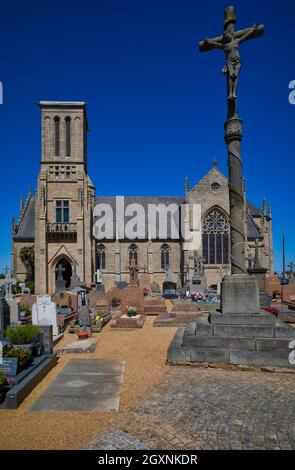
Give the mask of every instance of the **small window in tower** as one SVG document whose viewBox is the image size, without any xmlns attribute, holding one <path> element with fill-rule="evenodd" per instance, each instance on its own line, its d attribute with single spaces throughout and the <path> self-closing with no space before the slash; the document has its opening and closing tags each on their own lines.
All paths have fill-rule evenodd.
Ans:
<svg viewBox="0 0 295 470">
<path fill-rule="evenodd" d="M 71 156 L 71 119 L 70 117 L 66 117 L 65 119 L 66 131 L 66 156 L 69 157 Z"/>
<path fill-rule="evenodd" d="M 55 117 L 54 119 L 55 131 L 55 156 L 59 156 L 60 154 L 60 119 L 59 117 Z"/>
</svg>

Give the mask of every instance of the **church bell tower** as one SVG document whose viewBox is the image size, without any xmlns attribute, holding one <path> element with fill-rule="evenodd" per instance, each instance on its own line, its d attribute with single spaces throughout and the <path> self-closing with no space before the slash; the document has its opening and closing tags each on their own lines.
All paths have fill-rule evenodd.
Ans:
<svg viewBox="0 0 295 470">
<path fill-rule="evenodd" d="M 41 168 L 38 179 L 37 191 L 35 201 L 35 289 L 37 294 L 54 293 L 58 267 L 62 266 L 67 289 L 71 283 L 71 277 L 74 272 L 89 286 L 92 281 L 93 273 L 92 230 L 91 232 L 92 213 L 94 202 L 95 189 L 87 173 L 87 138 L 88 126 L 85 102 L 53 102 L 41 101 L 39 105 L 41 110 L 42 147 Z"/>
</svg>

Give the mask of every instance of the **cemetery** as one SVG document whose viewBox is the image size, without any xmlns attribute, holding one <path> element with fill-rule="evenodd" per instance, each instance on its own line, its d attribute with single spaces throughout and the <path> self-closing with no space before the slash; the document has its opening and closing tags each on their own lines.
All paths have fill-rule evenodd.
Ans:
<svg viewBox="0 0 295 470">
<path fill-rule="evenodd" d="M 257 24 L 237 30 L 235 7 L 225 8 L 221 32 L 198 42 L 198 67 L 195 71 L 198 85 L 196 97 L 201 96 L 199 137 L 220 151 L 217 137 L 223 129 L 228 172 L 227 176 L 220 171 L 214 156 L 212 168 L 193 186 L 185 176 L 184 194 L 175 196 L 97 196 L 87 168 L 87 133 L 89 129 L 85 101 L 40 101 L 41 119 L 41 167 L 34 196 L 30 190 L 26 201 L 21 197 L 19 219 L 12 221 L 12 243 L 11 268 L 6 265 L 0 277 L 0 449 L 120 450 L 163 451 L 295 449 L 295 274 L 290 252 L 286 255 L 283 235 L 282 274 L 275 272 L 272 205 L 263 198 L 261 208 L 249 202 L 244 174 L 255 169 L 256 161 L 242 154 L 243 128 L 247 129 L 247 144 L 250 149 L 264 127 L 253 129 L 251 121 L 261 100 L 261 93 L 254 80 L 242 84 L 242 89 L 250 89 L 252 104 L 246 113 L 247 94 L 240 100 L 238 81 L 242 67 L 241 44 L 262 42 L 265 25 Z M 215 116 L 206 114 L 205 104 L 215 84 L 216 76 L 200 80 L 207 58 L 220 52 L 224 60 L 225 94 L 217 97 L 226 111 L 223 122 L 215 132 Z M 140 223 L 131 219 L 131 205 L 141 208 Z M 159 234 L 165 211 L 171 225 Z M 270 191 L 272 187 L 266 178 L 255 186 Z M 182 168 L 182 147 L 177 158 L 176 173 Z M 168 173 L 167 164 L 162 178 L 163 194 Z M 118 211 L 123 198 L 127 211 Z M 153 223 L 151 206 L 157 206 Z M 129 184 L 136 180 L 128 171 Z M 113 177 L 118 185 L 116 164 Z M 103 170 L 98 178 L 104 181 Z"/>
</svg>

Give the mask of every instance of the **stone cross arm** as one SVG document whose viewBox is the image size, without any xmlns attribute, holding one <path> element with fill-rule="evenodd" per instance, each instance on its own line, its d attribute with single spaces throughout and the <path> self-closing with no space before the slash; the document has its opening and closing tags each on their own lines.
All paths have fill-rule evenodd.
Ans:
<svg viewBox="0 0 295 470">
<path fill-rule="evenodd" d="M 259 37 L 263 35 L 264 29 L 264 25 L 257 25 L 237 31 L 233 33 L 235 39 L 239 39 L 245 41 Z M 217 37 L 203 40 L 199 42 L 199 52 L 207 52 L 218 48 L 223 49 L 222 45 L 223 41 L 223 35 Z"/>
</svg>

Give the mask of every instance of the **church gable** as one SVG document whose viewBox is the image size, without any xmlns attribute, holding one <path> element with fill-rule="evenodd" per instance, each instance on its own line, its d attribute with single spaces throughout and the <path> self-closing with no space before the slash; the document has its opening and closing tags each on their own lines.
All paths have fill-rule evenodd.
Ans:
<svg viewBox="0 0 295 470">
<path fill-rule="evenodd" d="M 201 204 L 202 212 L 202 217 L 212 206 L 218 206 L 222 209 L 229 215 L 229 202 L 228 181 L 226 177 L 221 173 L 214 164 L 210 171 L 187 193 L 187 201 L 190 203 Z"/>
</svg>

